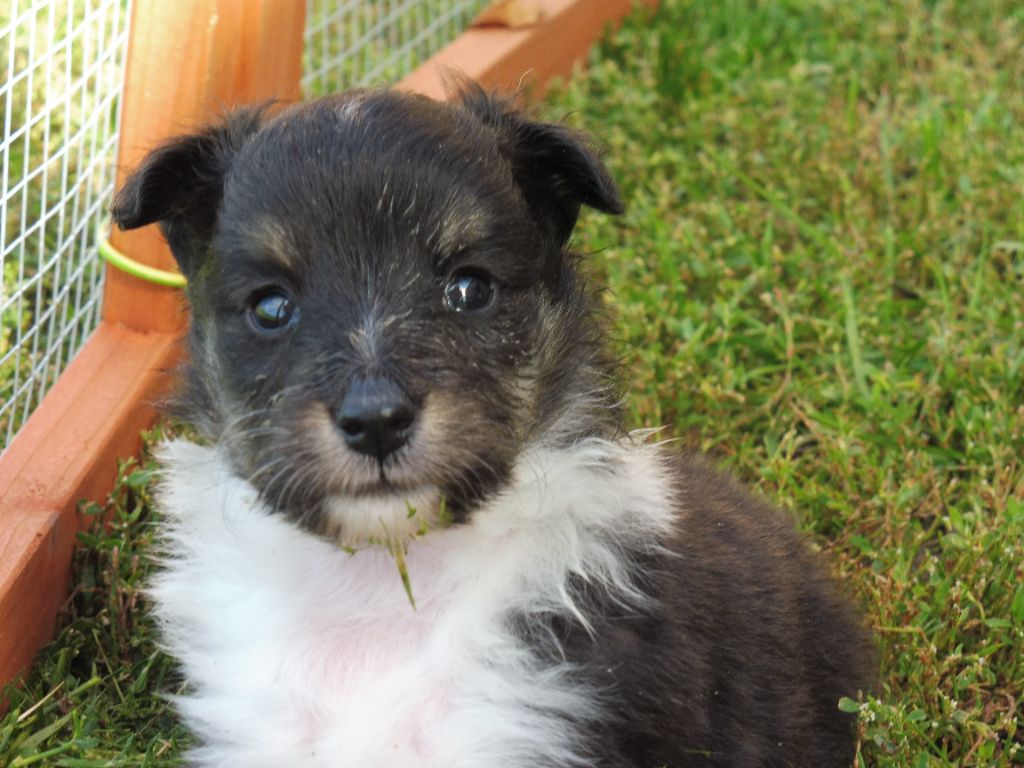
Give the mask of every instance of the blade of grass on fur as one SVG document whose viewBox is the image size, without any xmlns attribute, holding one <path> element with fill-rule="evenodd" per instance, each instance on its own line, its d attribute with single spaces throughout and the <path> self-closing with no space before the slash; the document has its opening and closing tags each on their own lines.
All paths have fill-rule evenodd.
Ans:
<svg viewBox="0 0 1024 768">
<path fill-rule="evenodd" d="M 412 608 L 416 611 L 416 604 L 411 585 L 411 581 L 408 570 L 403 542 L 391 534 L 391 532 L 381 519 L 381 525 L 384 530 L 385 536 L 384 543 L 395 562 L 405 592 Z M 410 518 L 415 515 L 415 509 L 410 506 Z"/>
<path fill-rule="evenodd" d="M 401 543 L 395 542 L 391 547 L 392 554 L 395 560 L 405 592 L 414 611 L 416 610 L 416 603 L 411 586 L 411 582 L 405 557 L 404 549 Z"/>
</svg>

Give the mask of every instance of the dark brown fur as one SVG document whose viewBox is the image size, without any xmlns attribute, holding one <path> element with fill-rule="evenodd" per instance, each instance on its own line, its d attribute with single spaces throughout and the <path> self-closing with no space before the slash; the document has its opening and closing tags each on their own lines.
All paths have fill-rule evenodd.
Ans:
<svg viewBox="0 0 1024 768">
<path fill-rule="evenodd" d="M 657 609 L 645 614 L 598 600 L 595 640 L 579 627 L 557 627 L 570 659 L 580 662 L 600 687 L 610 691 L 617 719 L 593 730 L 594 749 L 604 767 L 671 768 L 775 768 L 838 767 L 851 765 L 854 746 L 854 717 L 838 711 L 839 698 L 872 688 L 874 663 L 870 637 L 830 578 L 821 557 L 810 550 L 788 516 L 755 498 L 750 493 L 697 458 L 680 458 L 675 466 L 681 524 L 673 541 L 665 542 L 669 554 L 637 554 L 647 574 L 645 586 L 658 600 Z"/>
</svg>

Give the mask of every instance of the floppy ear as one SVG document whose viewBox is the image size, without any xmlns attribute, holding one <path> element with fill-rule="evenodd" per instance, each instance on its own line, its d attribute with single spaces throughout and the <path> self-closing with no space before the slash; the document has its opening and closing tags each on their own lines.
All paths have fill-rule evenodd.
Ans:
<svg viewBox="0 0 1024 768">
<path fill-rule="evenodd" d="M 618 214 L 624 211 L 616 186 L 604 164 L 583 136 L 563 126 L 531 121 L 510 106 L 510 102 L 488 94 L 477 84 L 464 82 L 459 85 L 459 98 L 463 106 L 484 123 L 495 127 L 512 165 L 513 174 L 532 213 L 562 246 L 567 241 L 577 220 L 581 204 L 604 212 Z"/>
<path fill-rule="evenodd" d="M 224 179 L 236 152 L 259 127 L 265 108 L 259 107 L 240 110 L 227 117 L 224 123 L 196 134 L 177 137 L 149 153 L 116 194 L 111 209 L 112 219 L 121 230 L 128 230 L 158 222 L 182 273 L 187 277 L 194 272 L 208 248 L 213 235 L 223 191 Z"/>
</svg>

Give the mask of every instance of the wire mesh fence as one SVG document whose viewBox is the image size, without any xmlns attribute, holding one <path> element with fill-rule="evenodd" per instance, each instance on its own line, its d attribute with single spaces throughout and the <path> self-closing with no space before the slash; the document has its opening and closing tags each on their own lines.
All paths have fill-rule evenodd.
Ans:
<svg viewBox="0 0 1024 768">
<path fill-rule="evenodd" d="M 130 0 L 0 0 L 0 50 L 5 74 L 0 87 L 2 138 L 0 142 L 0 449 L 6 448 L 99 320 L 104 272 L 96 241 L 113 190 Z M 461 33 L 488 0 L 307 0 L 303 90 L 309 97 L 354 86 L 395 82 Z"/>
<path fill-rule="evenodd" d="M 124 0 L 86 0 L 51 2 L 8 0 L 0 5 L 0 53 L 4 58 L 4 78 L 0 86 L 3 132 L 0 148 L 0 384 L 0 436 L 4 448 L 98 321 L 103 272 L 95 255 L 95 235 L 112 189 L 123 54 L 127 37 L 127 11 Z"/>
<path fill-rule="evenodd" d="M 308 0 L 303 83 L 303 92 L 309 96 L 322 95 L 351 87 L 393 82 L 408 73 L 466 29 L 476 14 L 487 4 L 488 0 Z"/>
</svg>

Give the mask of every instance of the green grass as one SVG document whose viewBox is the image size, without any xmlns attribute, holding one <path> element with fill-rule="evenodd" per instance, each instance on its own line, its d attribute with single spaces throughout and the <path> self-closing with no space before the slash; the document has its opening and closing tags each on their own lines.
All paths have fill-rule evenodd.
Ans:
<svg viewBox="0 0 1024 768">
<path fill-rule="evenodd" d="M 636 18 L 595 53 L 589 73 L 550 98 L 544 111 L 598 134 L 630 209 L 622 218 L 585 214 L 576 243 L 610 284 L 608 299 L 619 321 L 616 345 L 627 361 L 634 425 L 668 424 L 687 446 L 703 450 L 793 513 L 831 558 L 837 574 L 862 603 L 881 650 L 880 688 L 859 707 L 862 766 L 1004 766 L 1024 763 L 1024 229 L 1024 6 L 1008 0 L 954 3 L 815 0 L 765 3 L 664 0 L 657 19 Z M 151 531 L 145 469 L 132 468 L 114 494 L 112 533 L 90 537 L 76 564 L 80 580 L 62 635 L 49 647 L 0 726 L 0 765 L 172 765 L 186 737 L 155 694 L 179 686 L 168 661 L 156 652 L 139 593 Z"/>
<path fill-rule="evenodd" d="M 882 651 L 881 689 L 862 708 L 862 764 L 883 766 L 1024 764 L 1024 372 L 1024 90 L 1024 8 L 1017 3 L 829 2 L 717 3 L 668 1 L 654 28 L 635 22 L 605 47 L 590 72 L 558 97 L 550 110 L 600 134 L 631 210 L 619 221 L 591 214 L 583 221 L 578 243 L 607 277 L 629 365 L 635 424 L 670 423 L 685 442 L 710 454 L 795 514 L 831 554 L 838 573 L 864 604 Z"/>
<path fill-rule="evenodd" d="M 180 683 L 171 660 L 156 649 L 154 631 L 140 590 L 152 565 L 149 560 L 155 531 L 150 506 L 149 486 L 155 467 L 145 458 L 124 463 L 116 488 L 105 505 L 87 504 L 83 511 L 95 521 L 90 532 L 81 536 L 81 546 L 74 559 L 74 590 L 65 608 L 63 628 L 56 640 L 43 650 L 24 688 L 4 691 L 12 707 L 0 723 L 0 765 L 16 768 L 23 766 L 146 766 L 174 764 L 188 737 L 171 712 L 163 695 L 179 691 Z M 147 443 L 158 441 L 162 432 L 152 432 Z M 99 524 L 105 517 L 112 522 L 106 529 Z"/>
</svg>

